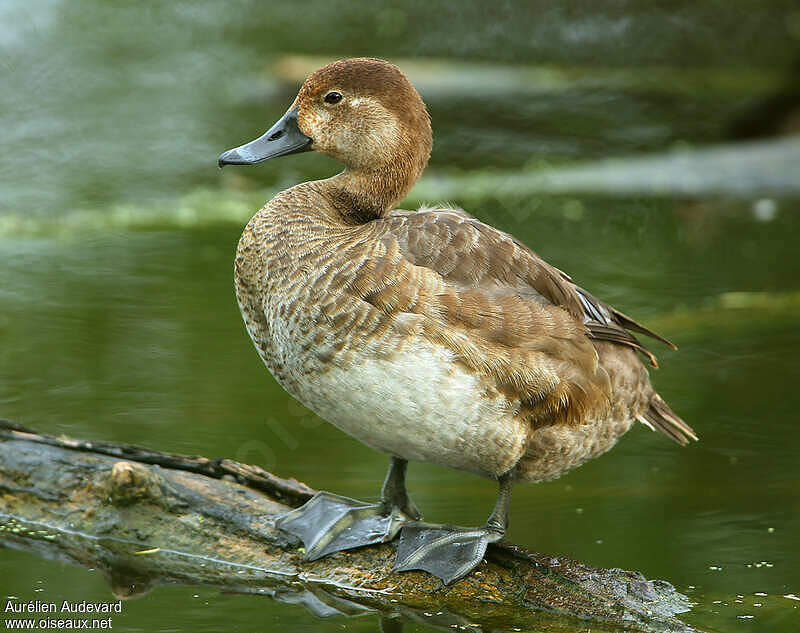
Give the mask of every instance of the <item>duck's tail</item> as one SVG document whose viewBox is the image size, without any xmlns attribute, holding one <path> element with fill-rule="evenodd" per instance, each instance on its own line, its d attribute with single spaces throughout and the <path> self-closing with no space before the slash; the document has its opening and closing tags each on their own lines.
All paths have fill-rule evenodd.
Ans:
<svg viewBox="0 0 800 633">
<path fill-rule="evenodd" d="M 697 441 L 698 437 L 690 426 L 677 416 L 658 394 L 653 394 L 648 407 L 643 414 L 636 416 L 638 420 L 653 431 L 659 431 L 682 446 L 688 445 L 690 439 Z"/>
</svg>

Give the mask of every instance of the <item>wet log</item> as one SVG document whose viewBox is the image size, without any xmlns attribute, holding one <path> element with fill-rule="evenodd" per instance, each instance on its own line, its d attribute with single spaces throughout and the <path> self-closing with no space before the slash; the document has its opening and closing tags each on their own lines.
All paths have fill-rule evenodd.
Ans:
<svg viewBox="0 0 800 633">
<path fill-rule="evenodd" d="M 208 584 L 229 591 L 269 595 L 279 600 L 300 603 L 318 615 L 362 613 L 367 609 L 381 613 L 383 630 L 400 631 L 403 616 L 443 630 L 522 630 L 573 631 L 591 622 L 592 631 L 639 631 L 684 632 L 695 630 L 673 616 L 689 609 L 689 601 L 665 581 L 648 581 L 638 572 L 593 568 L 571 559 L 530 552 L 505 542 L 491 546 L 481 567 L 449 587 L 424 572 L 391 573 L 396 545 L 391 543 L 341 552 L 311 563 L 302 560 L 302 544 L 274 528 L 274 518 L 310 499 L 315 491 L 299 481 L 282 479 L 257 467 L 227 460 L 169 454 L 134 446 L 41 435 L 12 422 L 0 420 L 0 546 L 30 550 L 43 556 L 96 568 L 106 575 L 116 596 L 124 598 L 140 595 L 163 583 Z"/>
</svg>

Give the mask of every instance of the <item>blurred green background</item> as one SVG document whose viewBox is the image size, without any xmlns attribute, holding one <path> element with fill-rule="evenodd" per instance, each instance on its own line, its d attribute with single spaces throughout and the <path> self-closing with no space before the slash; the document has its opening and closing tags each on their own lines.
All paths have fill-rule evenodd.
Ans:
<svg viewBox="0 0 800 633">
<path fill-rule="evenodd" d="M 796 2 L 436 2 L 278 2 L 6 0 L 0 4 L 0 296 L 0 414 L 44 432 L 135 443 L 169 451 L 236 458 L 344 495 L 375 500 L 387 460 L 324 423 L 286 395 L 263 367 L 244 331 L 232 291 L 232 258 L 243 224 L 276 190 L 339 170 L 330 159 L 306 153 L 253 168 L 217 170 L 218 153 L 259 135 L 286 109 L 306 73 L 329 60 L 356 55 L 381 56 L 400 64 L 419 88 L 434 121 L 435 145 L 428 172 L 404 206 L 446 200 L 513 234 L 597 295 L 677 342 L 680 352 L 656 348 L 662 367 L 652 378 L 662 395 L 698 432 L 702 441 L 683 450 L 643 428 L 634 428 L 612 452 L 554 482 L 516 488 L 509 539 L 526 547 L 669 580 L 698 604 L 685 620 L 708 630 L 795 632 L 799 615 L 800 561 L 800 472 L 798 431 L 800 329 L 800 9 Z M 113 628 L 126 631 L 377 630 L 376 617 L 318 619 L 299 606 L 194 587 L 168 587 L 127 603 Z M 108 586 L 96 572 L 0 549 L 0 595 L 32 599 L 112 599 Z M 409 489 L 429 520 L 471 525 L 483 521 L 495 498 L 493 483 L 433 466 L 411 464 Z M 407 631 L 432 630 L 412 623 Z"/>
</svg>

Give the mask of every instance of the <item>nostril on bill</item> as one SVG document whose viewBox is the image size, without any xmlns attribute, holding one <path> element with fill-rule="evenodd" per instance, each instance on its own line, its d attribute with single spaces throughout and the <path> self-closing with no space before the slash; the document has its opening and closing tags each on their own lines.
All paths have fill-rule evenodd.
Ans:
<svg viewBox="0 0 800 633">
<path fill-rule="evenodd" d="M 277 140 L 283 136 L 284 135 L 284 131 L 283 130 L 279 130 L 268 137 L 267 141 L 273 141 Z"/>
</svg>

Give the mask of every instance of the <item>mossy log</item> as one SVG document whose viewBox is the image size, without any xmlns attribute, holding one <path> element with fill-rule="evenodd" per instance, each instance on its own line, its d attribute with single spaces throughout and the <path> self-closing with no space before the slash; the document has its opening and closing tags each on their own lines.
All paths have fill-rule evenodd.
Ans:
<svg viewBox="0 0 800 633">
<path fill-rule="evenodd" d="M 506 542 L 490 546 L 482 566 L 450 587 L 424 572 L 391 573 L 396 544 L 377 545 L 338 553 L 314 562 L 304 562 L 299 542 L 272 527 L 275 518 L 310 498 L 315 491 L 294 479 L 284 480 L 257 467 L 226 460 L 168 454 L 133 446 L 40 435 L 12 422 L 0 421 L 0 545 L 32 551 L 51 559 L 64 560 L 102 570 L 118 598 L 140 595 L 163 583 L 207 584 L 231 591 L 270 595 L 280 600 L 301 603 L 318 615 L 375 611 L 383 615 L 383 630 L 401 630 L 401 615 L 444 630 L 520 630 L 575 631 L 591 621 L 592 631 L 694 631 L 673 616 L 689 609 L 689 601 L 664 581 L 648 581 L 640 573 L 593 568 L 573 560 L 529 552 Z"/>
</svg>

